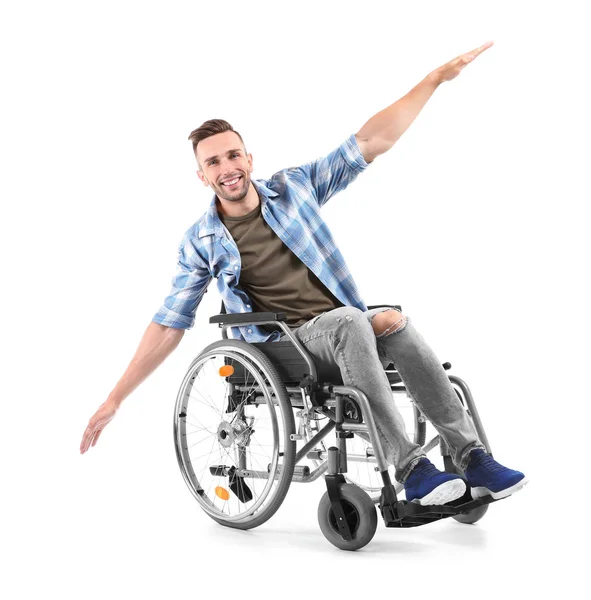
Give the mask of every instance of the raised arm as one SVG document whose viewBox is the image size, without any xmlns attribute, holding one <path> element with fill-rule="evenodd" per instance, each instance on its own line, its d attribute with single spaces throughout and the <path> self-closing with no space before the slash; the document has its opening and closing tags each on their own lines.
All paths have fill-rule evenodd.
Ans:
<svg viewBox="0 0 591 600">
<path fill-rule="evenodd" d="M 486 49 L 494 44 L 491 40 L 480 47 L 459 56 L 431 72 L 418 84 L 404 96 L 369 119 L 356 134 L 356 139 L 365 161 L 369 163 L 392 147 L 413 122 L 426 103 L 440 84 L 455 78 L 467 64 L 471 62 Z"/>
</svg>

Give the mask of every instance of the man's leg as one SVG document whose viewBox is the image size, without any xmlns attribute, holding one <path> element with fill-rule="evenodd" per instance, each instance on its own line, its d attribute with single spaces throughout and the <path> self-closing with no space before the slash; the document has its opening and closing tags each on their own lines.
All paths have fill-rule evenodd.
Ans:
<svg viewBox="0 0 591 600">
<path fill-rule="evenodd" d="M 490 495 L 497 499 L 503 498 L 521 489 L 528 481 L 522 472 L 504 467 L 487 454 L 483 445 L 478 438 L 475 428 L 461 404 L 444 370 L 432 351 L 407 318 L 395 309 L 385 311 L 369 311 L 365 313 L 376 335 L 379 356 L 384 365 L 393 362 L 410 394 L 436 428 L 452 452 L 453 462 L 464 472 L 471 489 L 472 498 Z"/>
<path fill-rule="evenodd" d="M 477 434 L 474 425 L 464 409 L 441 364 L 431 349 L 407 317 L 395 309 L 379 311 L 373 310 L 366 313 L 377 340 L 378 355 L 384 365 L 390 362 L 394 363 L 410 395 L 437 430 L 450 450 L 454 464 L 464 471 L 470 460 L 470 452 L 476 448 L 485 449 Z"/>
<path fill-rule="evenodd" d="M 425 454 L 421 447 L 411 441 L 407 436 L 404 421 L 395 405 L 389 382 L 379 358 L 375 335 L 365 313 L 354 307 L 342 307 L 324 313 L 298 328 L 295 332 L 296 336 L 313 358 L 320 373 L 340 372 L 344 384 L 356 387 L 364 392 L 370 401 L 373 415 L 387 461 L 396 467 L 395 478 L 403 483 L 413 467 Z"/>
</svg>

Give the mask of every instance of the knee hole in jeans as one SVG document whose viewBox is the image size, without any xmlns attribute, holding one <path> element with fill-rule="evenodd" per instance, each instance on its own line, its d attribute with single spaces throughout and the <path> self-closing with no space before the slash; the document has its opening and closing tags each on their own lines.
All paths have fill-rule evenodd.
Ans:
<svg viewBox="0 0 591 600">
<path fill-rule="evenodd" d="M 377 314 L 372 318 L 371 324 L 375 334 L 378 339 L 400 331 L 406 326 L 406 317 L 399 311 L 395 309 L 391 309 Z"/>
</svg>

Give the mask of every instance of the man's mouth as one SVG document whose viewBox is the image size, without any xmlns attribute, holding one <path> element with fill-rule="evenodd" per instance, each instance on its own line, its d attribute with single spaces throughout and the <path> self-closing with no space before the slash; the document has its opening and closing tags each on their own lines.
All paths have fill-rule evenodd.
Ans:
<svg viewBox="0 0 591 600">
<path fill-rule="evenodd" d="M 225 181 L 221 183 L 221 185 L 228 188 L 232 188 L 236 186 L 242 178 L 242 176 L 239 176 L 234 178 L 226 180 Z"/>
</svg>

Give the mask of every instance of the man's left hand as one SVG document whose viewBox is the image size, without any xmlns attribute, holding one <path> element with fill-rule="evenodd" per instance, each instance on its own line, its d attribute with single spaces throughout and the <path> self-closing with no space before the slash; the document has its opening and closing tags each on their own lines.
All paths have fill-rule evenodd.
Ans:
<svg viewBox="0 0 591 600">
<path fill-rule="evenodd" d="M 447 81 L 451 80 L 458 76 L 461 71 L 466 65 L 470 63 L 480 54 L 493 45 L 492 40 L 471 51 L 457 57 L 433 71 L 432 74 L 438 84 Z"/>
</svg>

